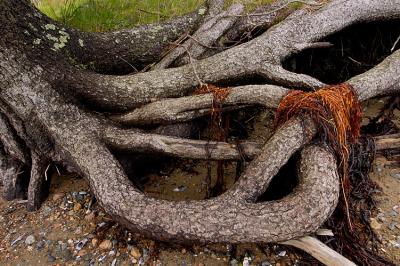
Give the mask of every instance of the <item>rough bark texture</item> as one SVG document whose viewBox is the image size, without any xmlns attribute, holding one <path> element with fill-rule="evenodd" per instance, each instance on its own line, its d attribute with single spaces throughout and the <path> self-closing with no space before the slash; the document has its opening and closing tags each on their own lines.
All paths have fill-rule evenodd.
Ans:
<svg viewBox="0 0 400 266">
<path fill-rule="evenodd" d="M 259 154 L 248 166 L 236 184 L 224 194 L 210 200 L 171 202 L 148 197 L 133 186 L 110 150 L 121 149 L 142 152 L 164 153 L 175 156 L 202 159 L 208 156 L 204 141 L 190 140 L 150 133 L 129 126 L 163 124 L 186 121 L 207 113 L 213 100 L 211 95 L 188 96 L 200 83 L 209 83 L 246 81 L 250 77 L 259 76 L 278 85 L 247 85 L 233 88 L 223 104 L 227 106 L 244 105 L 262 105 L 274 108 L 289 89 L 280 86 L 315 88 L 324 84 L 312 77 L 293 73 L 283 69 L 281 61 L 293 54 L 310 47 L 321 46 L 320 39 L 355 23 L 400 18 L 400 1 L 334 0 L 317 9 L 297 11 L 277 25 L 250 41 L 210 57 L 175 68 L 157 70 L 122 76 L 96 73 L 120 73 L 125 71 L 120 62 L 115 60 L 116 55 L 129 58 L 129 64 L 140 66 L 159 59 L 159 51 L 186 32 L 193 31 L 201 18 L 195 13 L 159 25 L 143 26 L 137 29 L 100 34 L 83 33 L 63 27 L 40 14 L 26 1 L 0 0 L 1 37 L 0 42 L 0 92 L 1 172 L 4 195 L 8 199 L 16 198 L 21 191 L 28 190 L 28 207 L 33 210 L 39 207 L 46 183 L 44 171 L 50 162 L 58 162 L 85 177 L 99 202 L 114 219 L 131 229 L 158 239 L 185 242 L 260 242 L 283 241 L 314 232 L 329 216 L 337 205 L 339 194 L 339 179 L 334 156 L 322 146 L 306 146 L 316 133 L 317 126 L 307 117 L 295 117 L 285 124 L 260 149 L 251 144 L 243 144 L 244 152 L 253 155 Z M 396 51 L 375 68 L 348 81 L 355 89 L 360 100 L 386 94 L 399 92 L 400 52 Z M 298 185 L 293 193 L 278 201 L 256 202 L 281 166 L 286 163 L 292 154 L 302 149 Z M 230 144 L 210 142 L 209 146 L 218 152 L 210 154 L 212 159 L 238 159 L 240 154 Z M 31 169 L 29 186 L 25 185 L 19 172 L 22 166 Z M 210 6 L 210 13 L 218 16 L 221 10 Z M 124 115 L 116 115 L 122 110 L 132 111 Z M 187 96 L 182 99 L 163 99 L 177 96 Z M 92 67 L 78 65 L 93 62 Z"/>
</svg>

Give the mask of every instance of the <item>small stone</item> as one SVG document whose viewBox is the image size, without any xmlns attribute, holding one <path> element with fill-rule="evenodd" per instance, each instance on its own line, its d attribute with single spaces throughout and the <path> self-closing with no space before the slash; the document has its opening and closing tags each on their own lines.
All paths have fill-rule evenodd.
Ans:
<svg viewBox="0 0 400 266">
<path fill-rule="evenodd" d="M 16 238 L 16 239 L 11 242 L 11 246 L 13 246 L 17 244 L 17 243 L 23 239 L 23 235 L 20 236 Z"/>
<path fill-rule="evenodd" d="M 393 222 L 389 224 L 388 227 L 389 229 L 393 231 L 394 230 L 395 230 L 396 223 Z"/>
<path fill-rule="evenodd" d="M 108 255 L 103 255 L 99 257 L 98 260 L 99 262 L 103 262 L 107 256 Z"/>
<path fill-rule="evenodd" d="M 133 258 L 138 259 L 141 257 L 141 253 L 139 249 L 137 247 L 133 247 L 130 253 Z"/>
<path fill-rule="evenodd" d="M 74 234 L 80 235 L 81 233 L 82 235 L 82 227 L 79 226 L 79 228 L 78 226 L 74 232 Z"/>
<path fill-rule="evenodd" d="M 392 176 L 393 177 L 397 179 L 400 179 L 400 173 L 393 173 Z"/>
<path fill-rule="evenodd" d="M 105 240 L 101 242 L 99 246 L 100 249 L 103 250 L 108 250 L 112 248 L 112 242 L 109 240 Z"/>
<path fill-rule="evenodd" d="M 93 257 L 93 254 L 91 253 L 87 253 L 89 254 L 85 254 L 82 258 L 84 261 L 88 262 L 92 261 Z M 86 264 L 89 265 L 95 265 L 92 263 L 88 263 L 90 264 Z"/>
<path fill-rule="evenodd" d="M 87 221 L 93 221 L 95 219 L 95 215 L 94 212 L 91 212 L 85 216 L 84 219 Z"/>
<path fill-rule="evenodd" d="M 174 192 L 182 192 L 186 191 L 186 187 L 184 186 L 180 186 L 178 187 L 173 189 Z"/>
<path fill-rule="evenodd" d="M 85 246 L 88 241 L 88 239 L 86 238 L 78 242 L 75 248 L 75 249 L 79 251 L 80 250 Z"/>
<path fill-rule="evenodd" d="M 43 216 L 47 217 L 48 216 L 52 213 L 52 208 L 48 206 L 45 206 L 42 211 L 43 215 Z"/>
<path fill-rule="evenodd" d="M 84 249 L 83 249 L 79 251 L 77 255 L 81 257 L 82 257 L 87 254 L 87 251 Z"/>
<path fill-rule="evenodd" d="M 76 212 L 77 212 L 82 209 L 82 205 L 80 203 L 76 203 L 74 206 L 73 210 Z"/>
<path fill-rule="evenodd" d="M 63 198 L 64 196 L 64 194 L 62 193 L 58 193 L 54 194 L 52 198 L 54 202 L 55 201 L 56 201 Z"/>
<path fill-rule="evenodd" d="M 230 262 L 230 266 L 238 266 L 239 265 L 237 260 L 236 259 L 232 259 Z"/>
<path fill-rule="evenodd" d="M 83 201 L 84 197 L 84 195 L 78 194 L 75 196 L 76 201 L 80 201 L 79 202 Z"/>
<path fill-rule="evenodd" d="M 386 220 L 386 218 L 382 215 L 378 215 L 377 217 L 379 222 L 384 223 Z"/>
<path fill-rule="evenodd" d="M 54 256 L 50 255 L 48 255 L 47 260 L 49 262 L 54 262 L 56 259 Z"/>
<path fill-rule="evenodd" d="M 282 251 L 277 255 L 281 257 L 287 256 L 286 255 L 286 251 Z"/>
<path fill-rule="evenodd" d="M 186 254 L 187 252 L 185 248 L 184 247 L 181 251 L 182 254 Z"/>
<path fill-rule="evenodd" d="M 92 246 L 95 247 L 98 245 L 98 239 L 97 238 L 93 238 L 91 241 Z"/>
<path fill-rule="evenodd" d="M 382 226 L 375 218 L 370 218 L 370 224 L 373 229 L 377 230 L 381 229 L 381 225 Z"/>
<path fill-rule="evenodd" d="M 37 242 L 36 246 L 37 250 L 42 250 L 43 249 L 45 245 L 45 241 L 41 240 L 42 241 Z"/>
<path fill-rule="evenodd" d="M 250 258 L 246 257 L 245 257 L 243 261 L 243 264 L 241 265 L 246 266 L 250 266 L 251 260 Z"/>
<path fill-rule="evenodd" d="M 33 235 L 29 235 L 25 240 L 25 244 L 27 245 L 31 245 L 36 241 L 34 236 Z"/>
</svg>

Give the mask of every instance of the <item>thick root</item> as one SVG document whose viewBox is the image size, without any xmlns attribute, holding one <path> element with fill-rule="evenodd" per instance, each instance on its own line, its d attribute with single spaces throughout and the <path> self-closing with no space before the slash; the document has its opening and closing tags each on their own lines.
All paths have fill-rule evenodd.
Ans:
<svg viewBox="0 0 400 266">
<path fill-rule="evenodd" d="M 40 208 L 41 204 L 45 197 L 45 188 L 49 186 L 50 180 L 46 175 L 46 169 L 49 165 L 46 160 L 41 159 L 37 154 L 32 154 L 32 164 L 31 168 L 30 179 L 28 189 L 28 200 L 27 207 L 28 211 L 35 211 Z"/>
</svg>

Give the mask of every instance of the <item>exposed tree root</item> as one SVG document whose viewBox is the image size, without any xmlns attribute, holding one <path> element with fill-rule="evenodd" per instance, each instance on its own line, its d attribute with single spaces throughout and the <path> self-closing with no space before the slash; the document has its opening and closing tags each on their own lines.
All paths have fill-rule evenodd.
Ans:
<svg viewBox="0 0 400 266">
<path fill-rule="evenodd" d="M 236 16 L 241 14 L 245 8 L 239 4 L 237 5 L 232 5 L 227 11 L 216 14 L 210 14 L 210 17 L 206 17 L 205 22 L 193 35 L 189 35 L 187 40 L 181 44 L 177 44 L 177 47 L 161 59 L 154 67 L 154 69 L 165 69 L 180 57 L 180 64 L 185 64 L 190 63 L 190 60 L 198 58 L 224 34 L 236 22 L 237 18 Z"/>
<path fill-rule="evenodd" d="M 166 99 L 190 94 L 203 83 L 214 84 L 249 84 L 254 76 L 277 85 L 246 85 L 231 88 L 221 104 L 235 109 L 237 105 L 260 105 L 275 108 L 289 91 L 285 86 L 307 89 L 322 87 L 323 83 L 307 75 L 296 74 L 284 69 L 281 62 L 290 55 L 311 47 L 323 47 L 327 45 L 319 40 L 354 23 L 400 18 L 400 2 L 391 0 L 374 1 L 354 0 L 335 0 L 315 9 L 301 9 L 256 38 L 210 57 L 175 68 L 158 70 L 123 76 L 104 75 L 73 67 L 64 59 L 83 42 L 88 42 L 81 34 L 65 28 L 71 39 L 65 49 L 52 39 L 41 42 L 35 39 L 43 37 L 43 32 L 66 36 L 59 24 L 49 25 L 50 21 L 41 17 L 24 1 L 3 0 L 0 4 L 0 19 L 3 23 L 0 33 L 5 37 L 0 40 L 0 109 L 4 115 L 0 117 L 1 140 L 8 156 L 2 181 L 8 199 L 14 198 L 20 189 L 16 174 L 22 162 L 31 167 L 31 176 L 28 191 L 28 207 L 32 210 L 39 208 L 46 182 L 44 178 L 47 164 L 51 161 L 62 163 L 69 169 L 85 177 L 99 202 L 114 219 L 130 229 L 157 239 L 181 242 L 262 242 L 283 241 L 303 236 L 316 231 L 331 215 L 339 200 L 339 179 L 335 157 L 322 144 L 306 146 L 316 135 L 318 126 L 309 116 L 298 114 L 279 127 L 271 138 L 260 147 L 253 143 L 243 143 L 240 150 L 236 145 L 218 142 L 185 139 L 150 133 L 147 129 L 139 130 L 128 126 L 133 125 L 147 126 L 187 121 L 210 112 L 214 95 L 207 94 L 174 99 Z M 199 159 L 236 160 L 241 158 L 241 151 L 249 157 L 256 157 L 248 166 L 235 185 L 223 194 L 209 200 L 173 202 L 152 198 L 140 192 L 129 180 L 110 150 L 125 150 L 139 152 L 161 153 L 173 156 Z M 396 51 L 376 67 L 348 81 L 361 101 L 381 95 L 399 92 L 400 51 Z M 280 200 L 267 202 L 257 202 L 279 170 L 295 152 L 302 149 L 299 170 L 299 184 L 292 193 Z M 156 56 L 153 52 L 161 44 L 143 45 L 151 50 L 147 56 L 125 45 L 124 55 L 137 54 L 143 61 L 132 56 L 130 63 L 153 61 Z M 93 69 L 113 68 L 113 57 L 119 50 L 113 44 L 110 48 L 111 57 L 107 53 L 98 55 Z M 121 39 L 125 44 L 132 37 L 133 31 L 110 33 L 106 40 Z M 213 41 L 241 19 L 226 18 L 221 30 L 211 38 Z M 163 23 L 168 38 L 179 38 L 170 32 L 175 21 Z M 183 17 L 178 19 L 183 23 L 179 31 L 192 30 L 192 24 Z M 73 55 L 83 62 L 95 57 L 94 52 L 85 59 L 82 55 L 83 48 Z M 30 32 L 29 23 L 43 30 Z M 210 14 L 220 15 L 218 7 L 210 9 Z M 124 115 L 114 115 L 122 110 L 132 111 Z M 156 26 L 143 27 L 145 34 Z M 109 110 L 112 115 L 96 112 Z"/>
<path fill-rule="evenodd" d="M 31 168 L 30 179 L 28 189 L 28 200 L 27 209 L 30 211 L 34 211 L 40 208 L 42 202 L 46 194 L 44 190 L 49 186 L 50 180 L 47 176 L 46 169 L 49 165 L 47 161 L 41 158 L 36 154 L 32 154 L 31 159 L 32 157 L 32 164 Z"/>
<path fill-rule="evenodd" d="M 24 186 L 23 181 L 21 176 L 22 172 L 22 164 L 9 158 L 7 154 L 6 155 L 2 149 L 0 156 L 1 165 L 0 172 L 2 187 L 2 192 L 1 196 L 7 200 L 12 200 L 19 197 L 23 196 L 24 192 Z"/>
</svg>

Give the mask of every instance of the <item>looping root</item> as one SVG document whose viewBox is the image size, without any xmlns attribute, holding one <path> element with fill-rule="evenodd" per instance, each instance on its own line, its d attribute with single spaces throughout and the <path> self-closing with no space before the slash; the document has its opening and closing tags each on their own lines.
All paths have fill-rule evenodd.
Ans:
<svg viewBox="0 0 400 266">
<path fill-rule="evenodd" d="M 321 136 L 335 152 L 339 159 L 339 163 L 342 174 L 342 186 L 343 194 L 346 204 L 351 186 L 348 177 L 348 165 L 350 150 L 350 144 L 355 142 L 360 136 L 360 128 L 362 117 L 362 110 L 356 94 L 350 84 L 342 84 L 324 87 L 314 92 L 307 92 L 296 90 L 290 92 L 280 103 L 276 114 L 275 123 L 278 126 L 289 120 L 292 116 L 298 116 L 309 115 L 318 127 Z M 352 224 L 349 217 L 349 224 Z"/>
</svg>

